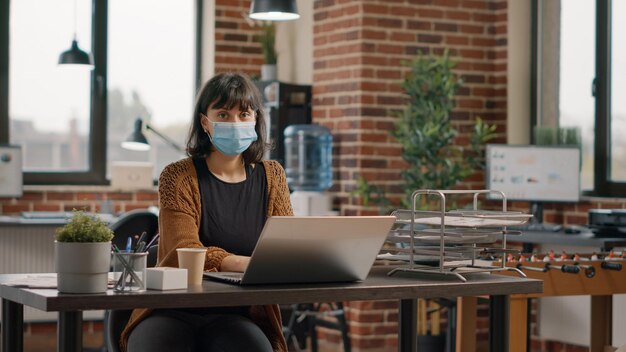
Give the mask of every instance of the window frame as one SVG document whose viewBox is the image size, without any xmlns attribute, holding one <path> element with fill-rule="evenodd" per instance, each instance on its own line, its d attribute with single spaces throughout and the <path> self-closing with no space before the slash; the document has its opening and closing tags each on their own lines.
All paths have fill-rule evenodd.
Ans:
<svg viewBox="0 0 626 352">
<path fill-rule="evenodd" d="M 594 179 L 594 185 L 592 190 L 583 190 L 582 195 L 587 196 L 610 197 L 626 197 L 626 183 L 610 181 L 611 154 L 611 86 L 611 70 L 612 0 L 596 0 L 596 22 L 595 77 L 592 83 L 595 101 Z M 537 98 L 541 91 L 540 63 L 539 59 L 540 47 L 539 30 L 541 13 L 539 9 L 539 0 L 533 0 L 531 4 L 531 36 L 532 40 L 531 47 L 531 111 L 535 112 L 530 121 L 531 131 L 538 123 L 541 110 Z M 535 144 L 534 137 L 531 133 L 531 143 Z"/>
<path fill-rule="evenodd" d="M 107 142 L 107 91 L 108 19 L 108 0 L 92 0 L 92 45 L 91 49 L 95 66 L 91 73 L 90 86 L 91 93 L 90 98 L 89 162 L 87 171 L 65 172 L 24 172 L 24 185 L 108 185 L 110 181 L 106 178 Z M 0 144 L 8 144 L 10 140 L 9 94 L 10 6 L 11 0 L 0 0 Z M 203 0 L 195 0 L 195 61 L 194 65 L 195 85 L 194 89 L 197 90 L 201 82 L 203 7 Z"/>
</svg>

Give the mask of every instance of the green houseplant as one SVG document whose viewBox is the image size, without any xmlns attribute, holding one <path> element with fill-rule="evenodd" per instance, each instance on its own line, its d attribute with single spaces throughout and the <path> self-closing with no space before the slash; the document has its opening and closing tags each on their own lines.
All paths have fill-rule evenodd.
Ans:
<svg viewBox="0 0 626 352">
<path fill-rule="evenodd" d="M 261 68 L 261 80 L 275 80 L 277 77 L 277 54 L 275 48 L 275 23 L 268 21 L 266 21 L 261 23 L 261 31 L 257 38 L 258 42 L 260 43 L 264 58 L 264 63 Z"/>
<path fill-rule="evenodd" d="M 102 220 L 95 216 L 88 215 L 81 211 L 74 211 L 72 217 L 68 223 L 56 230 L 55 251 L 55 266 L 57 274 L 57 287 L 60 292 L 71 293 L 96 293 L 106 291 L 108 274 L 110 268 L 111 250 L 111 241 L 113 237 L 113 233 Z"/>
<path fill-rule="evenodd" d="M 482 152 L 484 144 L 495 136 L 495 125 L 488 125 L 478 117 L 475 121 L 468 146 L 454 145 L 458 132 L 450 121 L 450 114 L 454 107 L 454 97 L 463 80 L 452 73 L 455 63 L 451 61 L 447 51 L 441 56 L 427 55 L 420 54 L 408 64 L 410 70 L 403 80 L 402 86 L 408 98 L 408 102 L 398 114 L 395 129 L 390 132 L 402 146 L 402 157 L 408 163 L 408 168 L 400 173 L 404 182 L 405 196 L 402 204 L 409 208 L 411 193 L 418 189 L 450 189 L 479 169 L 484 167 Z M 357 183 L 357 187 L 353 194 L 363 197 L 365 206 L 369 203 L 385 207 L 390 204 L 381 187 L 369 184 L 367 180 L 360 178 Z"/>
</svg>

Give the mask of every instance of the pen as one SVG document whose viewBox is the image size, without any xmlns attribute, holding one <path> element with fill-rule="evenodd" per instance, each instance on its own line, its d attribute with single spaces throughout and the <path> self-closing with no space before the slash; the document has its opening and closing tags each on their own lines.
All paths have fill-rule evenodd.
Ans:
<svg viewBox="0 0 626 352">
<path fill-rule="evenodd" d="M 121 276 L 116 285 L 117 286 L 121 285 L 124 286 L 126 276 L 130 275 L 132 279 L 133 279 L 142 285 L 142 281 L 137 275 L 134 271 L 130 263 L 122 256 L 118 256 L 117 258 L 121 263 L 123 267 L 122 275 Z M 119 249 L 115 244 L 112 244 L 112 247 L 115 252 L 116 253 L 120 254 L 122 253 Z"/>
<path fill-rule="evenodd" d="M 146 244 L 146 242 L 142 240 L 142 241 L 139 242 L 135 250 L 135 253 L 139 253 L 144 252 Z"/>
<path fill-rule="evenodd" d="M 145 232 L 144 230 L 139 237 L 137 241 L 137 246 L 135 250 L 135 252 L 141 252 L 141 250 L 139 248 L 140 244 L 143 242 L 145 246 L 145 238 L 147 234 L 146 230 Z"/>
<path fill-rule="evenodd" d="M 159 238 L 159 233 L 157 233 L 148 243 L 145 248 L 147 251 Z"/>
<path fill-rule="evenodd" d="M 130 235 L 127 239 L 126 249 L 125 247 L 125 249 L 126 253 L 130 253 L 132 249 L 132 238 Z"/>
</svg>

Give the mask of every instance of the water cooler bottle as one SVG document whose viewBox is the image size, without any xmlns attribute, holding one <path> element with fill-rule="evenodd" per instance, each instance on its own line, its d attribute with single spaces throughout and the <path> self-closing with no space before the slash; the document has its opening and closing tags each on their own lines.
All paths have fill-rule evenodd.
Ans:
<svg viewBox="0 0 626 352">
<path fill-rule="evenodd" d="M 291 195 L 291 201 L 295 215 L 305 216 L 322 215 L 332 215 L 332 199 L 326 191 L 332 186 L 332 136 L 328 128 L 312 124 L 305 125 L 291 125 L 284 130 L 285 162 L 285 169 L 288 185 L 293 191 Z"/>
</svg>

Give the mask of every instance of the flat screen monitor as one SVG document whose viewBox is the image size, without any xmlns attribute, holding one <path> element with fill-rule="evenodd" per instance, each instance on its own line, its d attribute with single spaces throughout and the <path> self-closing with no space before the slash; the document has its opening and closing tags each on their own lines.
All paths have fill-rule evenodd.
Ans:
<svg viewBox="0 0 626 352">
<path fill-rule="evenodd" d="M 487 189 L 503 191 L 508 200 L 516 200 L 534 202 L 578 202 L 580 195 L 580 148 L 573 146 L 543 146 L 521 145 L 507 145 L 489 144 L 486 149 L 487 180 L 486 185 Z"/>
</svg>

